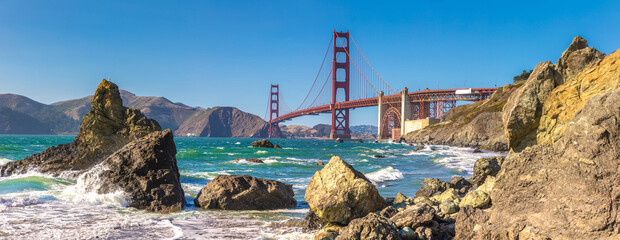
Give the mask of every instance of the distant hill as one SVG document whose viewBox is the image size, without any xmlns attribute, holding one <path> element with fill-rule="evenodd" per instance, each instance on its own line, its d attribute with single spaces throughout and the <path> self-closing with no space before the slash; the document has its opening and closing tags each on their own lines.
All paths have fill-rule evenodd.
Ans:
<svg viewBox="0 0 620 240">
<path fill-rule="evenodd" d="M 58 134 L 75 133 L 79 127 L 80 122 L 58 111 L 52 106 L 40 103 L 24 96 L 13 94 L 0 94 L 0 108 L 3 109 L 0 113 L 0 133 L 9 134 Z"/>
<path fill-rule="evenodd" d="M 123 105 L 130 108 L 137 108 L 148 117 L 157 121 L 164 129 L 169 128 L 178 136 L 225 137 L 266 137 L 268 133 L 268 124 L 258 116 L 244 112 L 234 107 L 216 107 L 208 109 L 196 107 L 190 107 L 181 103 L 174 103 L 163 97 L 149 97 L 139 96 L 121 89 L 121 96 L 123 100 Z M 12 94 L 0 94 L 0 134 L 74 134 L 78 132 L 81 119 L 89 110 L 91 96 L 59 102 L 48 105 L 40 103 L 23 96 Z M 274 131 L 279 134 L 277 127 Z"/>
<path fill-rule="evenodd" d="M 287 126 L 280 123 L 280 128 L 283 137 L 288 138 L 329 138 L 331 131 L 331 125 L 325 124 L 318 124 L 311 128 L 306 126 L 298 125 L 293 125 Z M 377 128 L 376 126 L 368 125 L 360 125 L 356 126 L 352 126 L 350 127 L 352 138 L 357 139 L 371 139 L 376 138 Z"/>
</svg>

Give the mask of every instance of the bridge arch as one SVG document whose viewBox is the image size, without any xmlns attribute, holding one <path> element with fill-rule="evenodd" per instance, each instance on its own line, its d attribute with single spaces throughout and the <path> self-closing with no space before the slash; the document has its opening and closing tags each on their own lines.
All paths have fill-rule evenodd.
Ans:
<svg viewBox="0 0 620 240">
<path fill-rule="evenodd" d="M 382 117 L 381 126 L 380 126 L 382 130 L 382 136 L 379 136 L 383 139 L 391 138 L 392 134 L 392 130 L 396 128 L 398 129 L 401 128 L 401 114 L 399 109 L 395 107 L 391 106 L 385 113 Z"/>
</svg>

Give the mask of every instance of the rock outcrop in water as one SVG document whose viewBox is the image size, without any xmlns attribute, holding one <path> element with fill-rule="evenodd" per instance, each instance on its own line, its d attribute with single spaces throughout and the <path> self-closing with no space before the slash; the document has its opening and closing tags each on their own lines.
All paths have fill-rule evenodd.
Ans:
<svg viewBox="0 0 620 240">
<path fill-rule="evenodd" d="M 18 173 L 24 173 L 32 170 L 53 175 L 59 175 L 64 174 L 75 177 L 80 176 L 79 180 L 91 183 L 86 187 L 95 189 L 98 193 L 102 194 L 120 191 L 126 192 L 130 198 L 130 206 L 156 212 L 167 212 L 181 210 L 184 203 L 184 196 L 179 179 L 179 174 L 175 159 L 176 147 L 170 130 L 162 131 L 158 123 L 145 117 L 139 110 L 127 108 L 123 106 L 118 88 L 114 83 L 104 80 L 99 85 L 91 101 L 91 107 L 82 120 L 79 133 L 72 143 L 58 145 L 19 161 L 10 162 L 0 167 L 0 175 L 5 176 Z"/>
<path fill-rule="evenodd" d="M 16 173 L 23 173 L 30 170 L 35 170 L 45 173 L 57 175 L 65 171 L 83 171 L 100 162 L 108 156 L 133 140 L 143 137 L 152 132 L 162 130 L 157 122 L 146 118 L 139 110 L 126 108 L 122 104 L 118 87 L 113 83 L 103 79 L 92 99 L 90 111 L 85 115 L 80 127 L 80 132 L 71 144 L 63 144 L 49 148 L 42 152 L 28 157 L 22 160 L 8 163 L 0 168 L 0 174 L 4 176 Z"/>
<path fill-rule="evenodd" d="M 371 212 L 382 210 L 386 206 L 386 202 L 379 194 L 375 186 L 361 173 L 357 171 L 337 156 L 333 156 L 330 160 L 321 170 L 316 172 L 312 177 L 306 190 L 305 199 L 313 212 L 318 216 L 328 222 L 346 225 L 351 220 L 357 218 L 362 217 Z"/>
<path fill-rule="evenodd" d="M 200 192 L 194 201 L 196 206 L 205 209 L 242 210 L 264 210 L 288 208 L 295 207 L 297 202 L 294 198 L 294 193 L 291 185 L 283 183 L 278 181 L 252 177 L 247 175 L 219 175 L 207 184 Z"/>
<path fill-rule="evenodd" d="M 155 212 L 165 213 L 182 210 L 185 201 L 184 192 L 180 183 L 180 176 L 176 162 L 176 148 L 171 131 L 169 129 L 162 131 L 157 131 L 126 145 L 106 159 L 101 165 L 105 169 L 99 176 L 102 181 L 97 193 L 104 194 L 121 190 L 130 194 L 130 206 Z"/>
</svg>

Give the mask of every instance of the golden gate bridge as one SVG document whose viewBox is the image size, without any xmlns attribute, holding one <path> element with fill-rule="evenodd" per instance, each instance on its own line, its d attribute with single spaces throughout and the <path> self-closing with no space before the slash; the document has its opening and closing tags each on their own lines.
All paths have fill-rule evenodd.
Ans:
<svg viewBox="0 0 620 240">
<path fill-rule="evenodd" d="M 300 104 L 294 109 L 289 106 L 284 99 L 278 84 L 271 84 L 268 110 L 269 118 L 269 137 L 276 137 L 275 124 L 298 117 L 323 113 L 331 113 L 331 131 L 330 138 L 350 139 L 351 135 L 349 128 L 349 114 L 351 109 L 366 107 L 378 107 L 378 138 L 382 139 L 399 137 L 405 134 L 407 121 L 427 118 L 439 119 L 449 110 L 456 107 L 456 101 L 480 101 L 490 96 L 498 88 L 476 88 L 428 90 L 409 92 L 406 87 L 400 92 L 394 91 L 378 73 L 366 58 L 349 32 L 340 32 L 334 31 L 320 67 L 310 89 Z M 331 55 L 331 67 L 326 67 L 327 59 Z M 331 88 L 326 87 L 331 81 Z M 349 44 L 353 43 L 354 48 Z"/>
</svg>

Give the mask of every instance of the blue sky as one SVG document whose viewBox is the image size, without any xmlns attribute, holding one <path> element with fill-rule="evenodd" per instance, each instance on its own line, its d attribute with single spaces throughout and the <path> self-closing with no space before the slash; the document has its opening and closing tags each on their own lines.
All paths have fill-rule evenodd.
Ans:
<svg viewBox="0 0 620 240">
<path fill-rule="evenodd" d="M 538 62 L 549 60 L 555 62 L 575 35 L 582 35 L 594 47 L 607 54 L 620 48 L 620 1 L 516 1 L 509 3 L 502 1 L 392 1 L 382 4 L 377 1 L 54 1 L 0 0 L 0 93 L 17 93 L 45 103 L 82 97 L 93 93 L 100 79 L 109 77 L 123 89 L 145 96 L 163 96 L 173 101 L 201 107 L 234 106 L 262 117 L 265 113 L 270 83 L 279 83 L 290 106 L 299 104 L 311 85 L 333 30 L 349 30 L 359 46 L 382 77 L 395 89 L 482 87 L 507 84 L 523 69 L 532 69 Z M 376 108 L 355 109 L 352 113 L 352 124 L 375 124 Z M 302 118 L 286 123 L 311 125 L 321 122 L 329 122 L 329 114 Z"/>
</svg>

